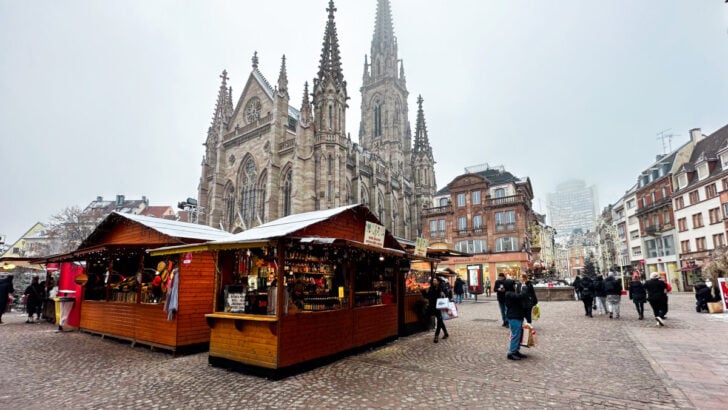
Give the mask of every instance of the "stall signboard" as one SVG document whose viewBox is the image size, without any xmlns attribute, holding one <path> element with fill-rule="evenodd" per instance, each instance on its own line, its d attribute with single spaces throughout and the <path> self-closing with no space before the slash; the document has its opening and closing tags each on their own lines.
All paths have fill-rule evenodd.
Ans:
<svg viewBox="0 0 728 410">
<path fill-rule="evenodd" d="M 226 286 L 225 293 L 225 311 L 232 313 L 241 313 L 245 312 L 245 285 L 230 285 Z"/>
<path fill-rule="evenodd" d="M 416 256 L 425 257 L 426 255 L 428 244 L 428 240 L 424 238 L 420 237 L 419 236 L 416 240 L 416 244 L 414 254 Z"/>
<path fill-rule="evenodd" d="M 383 247 L 384 243 L 385 234 L 385 230 L 384 226 L 374 223 L 367 221 L 366 224 L 365 231 L 364 244 L 374 246 Z"/>
<path fill-rule="evenodd" d="M 192 261 L 192 253 L 189 252 L 185 254 L 183 258 L 183 264 L 187 265 L 191 263 Z"/>
</svg>

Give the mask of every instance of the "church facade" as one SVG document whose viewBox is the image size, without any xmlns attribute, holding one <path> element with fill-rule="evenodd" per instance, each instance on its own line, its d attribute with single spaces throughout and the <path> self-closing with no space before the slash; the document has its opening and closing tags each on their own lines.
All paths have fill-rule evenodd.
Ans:
<svg viewBox="0 0 728 410">
<path fill-rule="evenodd" d="M 436 187 L 433 152 L 430 145 L 422 107 L 423 99 L 418 97 L 414 139 L 408 116 L 408 93 L 403 63 L 398 57 L 398 46 L 394 31 L 389 0 L 378 0 L 375 27 L 370 54 L 365 58 L 361 89 L 361 122 L 359 126 L 359 143 L 353 142 L 346 130 L 347 84 L 342 71 L 335 17 L 336 8 L 331 0 L 327 9 L 328 15 L 318 71 L 311 88 L 306 82 L 300 109 L 290 106 L 285 55 L 282 59 L 276 85 L 272 86 L 260 72 L 257 52 L 252 58 L 252 69 L 236 105 L 224 70 L 212 122 L 207 134 L 198 194 L 199 222 L 231 232 L 239 232 L 287 215 L 359 203 L 365 204 L 395 236 L 412 240 L 422 234 L 422 209 L 431 206 Z"/>
</svg>

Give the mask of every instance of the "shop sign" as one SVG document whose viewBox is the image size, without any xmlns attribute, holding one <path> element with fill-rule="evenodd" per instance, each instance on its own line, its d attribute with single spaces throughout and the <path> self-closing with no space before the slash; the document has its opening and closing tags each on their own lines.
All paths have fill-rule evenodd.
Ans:
<svg viewBox="0 0 728 410">
<path fill-rule="evenodd" d="M 192 261 L 192 253 L 189 252 L 185 254 L 183 258 L 183 264 L 187 265 L 191 263 Z"/>
<path fill-rule="evenodd" d="M 367 245 L 375 246 L 379 247 L 383 247 L 384 243 L 385 230 L 384 226 L 374 223 L 367 221 L 366 224 L 364 242 Z"/>
<path fill-rule="evenodd" d="M 428 241 L 426 238 L 418 237 L 416 240 L 416 244 L 415 248 L 414 255 L 417 256 L 425 257 L 428 245 Z"/>
</svg>

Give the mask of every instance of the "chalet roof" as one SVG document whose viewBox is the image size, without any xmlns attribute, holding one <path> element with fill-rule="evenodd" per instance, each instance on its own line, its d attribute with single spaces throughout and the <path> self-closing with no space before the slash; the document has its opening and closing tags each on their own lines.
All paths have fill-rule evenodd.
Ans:
<svg viewBox="0 0 728 410">
<path fill-rule="evenodd" d="M 204 244 L 172 246 L 155 249 L 149 252 L 180 252 L 186 249 L 198 248 L 206 250 L 224 248 L 231 248 L 235 245 L 247 245 L 264 243 L 294 234 L 318 223 L 333 219 L 347 212 L 358 212 L 363 213 L 368 217 L 361 222 L 365 222 L 368 218 L 377 223 L 381 223 L 364 204 L 354 204 L 331 209 L 315 211 L 291 215 L 266 223 L 229 237 L 208 242 Z M 303 235 L 299 238 L 302 242 L 328 243 L 344 242 L 354 246 L 365 248 L 375 248 L 360 242 L 345 238 L 315 237 Z M 393 244 L 394 248 L 383 248 L 389 253 L 404 254 L 403 248 L 390 232 L 385 231 L 385 244 Z"/>
<path fill-rule="evenodd" d="M 181 240 L 188 239 L 202 241 L 218 240 L 232 236 L 232 234 L 208 226 L 153 217 L 115 212 L 113 212 L 99 224 L 96 228 L 81 244 L 78 248 L 79 250 L 87 247 L 93 245 L 97 237 L 107 230 L 109 226 L 127 220 L 143 225 L 164 235 Z"/>
</svg>

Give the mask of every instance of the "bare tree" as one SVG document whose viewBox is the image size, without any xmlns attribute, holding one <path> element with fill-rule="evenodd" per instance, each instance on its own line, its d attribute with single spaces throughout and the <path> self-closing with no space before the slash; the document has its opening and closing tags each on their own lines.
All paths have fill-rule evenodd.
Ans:
<svg viewBox="0 0 728 410">
<path fill-rule="evenodd" d="M 87 215 L 77 206 L 70 206 L 62 210 L 58 213 L 50 217 L 48 232 L 54 243 L 53 253 L 65 253 L 76 249 L 81 243 L 85 239 L 92 233 L 98 223 L 97 218 Z"/>
</svg>

